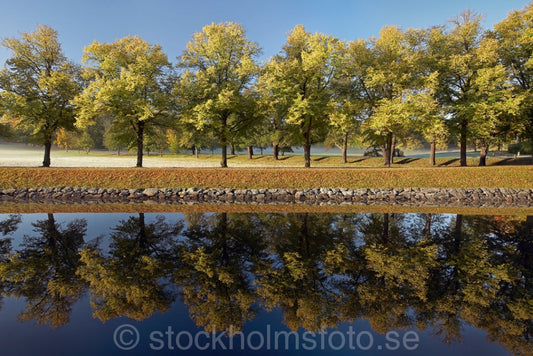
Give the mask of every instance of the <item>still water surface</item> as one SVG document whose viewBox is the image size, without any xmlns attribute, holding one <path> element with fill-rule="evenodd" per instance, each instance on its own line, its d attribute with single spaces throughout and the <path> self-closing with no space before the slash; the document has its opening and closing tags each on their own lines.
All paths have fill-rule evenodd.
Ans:
<svg viewBox="0 0 533 356">
<path fill-rule="evenodd" d="M 135 214 L 24 214 L 0 215 L 0 285 L 1 289 L 0 342 L 2 355 L 68 354 L 88 355 L 101 354 L 218 354 L 303 354 L 422 355 L 482 355 L 533 354 L 533 286 L 533 216 L 469 216 L 465 215 L 360 213 L 354 214 L 235 214 L 231 213 Z"/>
</svg>

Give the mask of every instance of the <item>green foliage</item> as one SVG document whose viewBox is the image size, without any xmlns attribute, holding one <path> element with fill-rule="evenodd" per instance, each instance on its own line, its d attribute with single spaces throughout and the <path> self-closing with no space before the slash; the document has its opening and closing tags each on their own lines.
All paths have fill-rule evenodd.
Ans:
<svg viewBox="0 0 533 356">
<path fill-rule="evenodd" d="M 181 57 L 178 66 L 183 69 L 182 77 L 177 83 L 174 91 L 179 104 L 183 111 L 181 118 L 182 122 L 192 124 L 195 130 L 210 133 L 217 138 L 222 148 L 221 167 L 227 167 L 226 147 L 229 143 L 238 140 L 244 130 L 253 124 L 256 119 L 254 107 L 254 93 L 247 89 L 258 72 L 258 67 L 255 62 L 255 58 L 260 52 L 258 46 L 247 39 L 242 25 L 229 22 L 228 23 L 212 24 L 204 27 L 201 32 L 194 34 L 186 49 Z"/>
<path fill-rule="evenodd" d="M 396 26 L 384 26 L 377 37 L 344 42 L 330 35 L 308 32 L 300 24 L 290 31 L 280 53 L 261 66 L 255 62 L 260 52 L 258 45 L 247 39 L 242 25 L 230 22 L 208 25 L 195 34 L 178 60 L 177 75 L 159 45 L 152 45 L 137 37 L 129 36 L 111 43 L 95 42 L 84 49 L 82 79 L 78 67 L 67 60 L 62 53 L 55 30 L 40 25 L 35 32 L 22 34 L 21 39 L 4 39 L 2 44 L 13 52 L 0 76 L 0 135 L 45 145 L 45 166 L 49 165 L 50 145 L 55 138 L 60 147 L 73 147 L 71 130 L 75 108 L 77 128 L 88 128 L 93 145 L 84 137 L 84 148 L 105 146 L 112 150 L 137 149 L 137 166 L 142 166 L 143 151 L 190 149 L 194 152 L 222 147 L 222 167 L 227 166 L 227 145 L 238 148 L 272 146 L 275 160 L 279 151 L 303 145 L 305 167 L 311 164 L 311 144 L 322 142 L 342 149 L 345 164 L 347 147 L 364 143 L 372 147 L 382 147 L 386 165 L 391 166 L 395 145 L 415 145 L 422 141 L 431 143 L 432 152 L 457 138 L 461 148 L 461 165 L 467 165 L 466 150 L 468 144 L 476 143 L 484 158 L 490 145 L 506 143 L 517 137 L 533 139 L 533 63 L 533 3 L 520 10 L 513 11 L 490 31 L 483 29 L 481 16 L 469 10 L 452 19 L 447 26 L 403 30 Z"/>
<path fill-rule="evenodd" d="M 513 144 L 509 144 L 508 148 L 508 152 L 512 154 L 518 154 L 519 152 L 522 154 L 532 154 L 532 145 L 530 141 L 524 141 L 522 142 Z"/>
<path fill-rule="evenodd" d="M 121 147 L 126 144 L 137 149 L 137 167 L 142 166 L 145 130 L 150 130 L 154 126 L 166 124 L 172 117 L 169 105 L 171 101 L 169 77 L 170 64 L 160 45 L 152 45 L 138 37 L 129 36 L 118 40 L 112 43 L 100 43 L 96 41 L 85 48 L 83 60 L 86 65 L 83 69 L 84 78 L 90 82 L 81 94 L 76 97 L 74 101 L 78 109 L 76 126 L 85 127 L 95 124 L 100 116 L 105 115 L 111 119 L 111 124 L 106 135 L 108 148 L 111 140 L 117 140 L 118 144 L 114 147 Z"/>
<path fill-rule="evenodd" d="M 45 146 L 43 166 L 50 166 L 50 149 L 54 135 L 58 129 L 72 129 L 75 120 L 73 107 L 70 102 L 80 91 L 79 68 L 65 57 L 62 51 L 57 32 L 50 27 L 39 25 L 34 32 L 22 33 L 21 38 L 3 38 L 2 45 L 11 51 L 11 58 L 6 61 L 7 66 L 0 71 L 0 113 L 17 128 L 29 132 L 32 142 Z"/>
<path fill-rule="evenodd" d="M 286 43 L 283 47 L 282 54 L 272 57 L 266 66 L 260 80 L 264 92 L 272 95 L 267 99 L 272 101 L 270 112 L 274 122 L 274 126 L 279 130 L 283 125 L 286 130 L 288 136 L 297 140 L 304 148 L 305 166 L 310 168 L 310 151 L 312 142 L 320 142 L 324 139 L 327 129 L 328 105 L 331 97 L 330 82 L 334 79 L 336 65 L 342 54 L 342 44 L 337 38 L 319 33 L 313 34 L 306 32 L 303 26 L 299 25 L 289 32 Z"/>
<path fill-rule="evenodd" d="M 512 119 L 506 120 L 507 129 L 512 133 L 522 135 L 533 141 L 533 96 L 531 90 L 533 82 L 533 10 L 533 3 L 531 3 L 520 10 L 511 11 L 507 17 L 499 23 L 494 25 L 494 30 L 488 33 L 488 38 L 494 38 L 497 42 L 497 46 L 496 50 L 500 63 L 504 66 L 507 78 L 512 87 L 514 95 L 521 96 L 522 100 L 520 104 L 521 111 L 520 115 L 515 114 Z"/>
<path fill-rule="evenodd" d="M 78 141 L 78 147 L 88 153 L 95 146 L 94 141 L 89 133 L 90 132 L 84 131 Z"/>
<path fill-rule="evenodd" d="M 371 38 L 367 41 L 350 42 L 349 53 L 354 82 L 358 85 L 358 91 L 363 99 L 366 100 L 367 114 L 362 127 L 365 139 L 371 146 L 382 146 L 384 151 L 385 165 L 390 166 L 394 142 L 399 140 L 406 144 L 408 139 L 413 137 L 416 131 L 415 127 L 425 127 L 432 132 L 438 126 L 439 118 L 437 113 L 436 102 L 433 96 L 435 91 L 434 74 L 427 68 L 425 48 L 426 30 L 411 30 L 403 31 L 396 27 L 391 26 L 382 28 L 379 38 Z"/>
<path fill-rule="evenodd" d="M 453 27 L 449 32 L 445 33 L 439 28 L 432 31 L 429 38 L 430 54 L 433 59 L 433 67 L 438 73 L 439 84 L 436 91 L 438 99 L 448 119 L 450 131 L 460 138 L 461 152 L 461 164 L 466 166 L 466 148 L 467 140 L 480 140 L 483 146 L 487 147 L 491 138 L 496 136 L 509 128 L 507 121 L 511 118 L 519 116 L 519 109 L 524 98 L 513 91 L 505 73 L 505 67 L 498 63 L 498 45 L 497 41 L 484 34 L 481 25 L 481 17 L 470 11 L 466 11 L 452 21 Z"/>
</svg>

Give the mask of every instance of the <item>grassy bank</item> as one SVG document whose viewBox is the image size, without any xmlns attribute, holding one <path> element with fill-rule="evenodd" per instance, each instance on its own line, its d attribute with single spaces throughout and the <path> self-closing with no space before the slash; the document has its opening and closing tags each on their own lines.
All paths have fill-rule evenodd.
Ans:
<svg viewBox="0 0 533 356">
<path fill-rule="evenodd" d="M 271 156 L 263 155 L 256 155 L 250 160 L 246 154 L 228 155 L 228 165 L 240 167 L 304 167 L 304 159 L 303 155 L 292 155 L 280 156 L 278 160 L 274 160 Z M 346 163 L 342 163 L 342 158 L 338 155 L 314 155 L 311 159 L 311 166 L 317 168 L 327 167 L 330 168 L 383 168 L 383 157 L 375 157 L 349 156 Z M 203 164 L 211 164 L 218 167 L 220 160 L 220 155 L 214 155 L 202 154 L 197 158 L 191 155 L 167 155 L 162 157 L 150 156 L 155 160 L 173 160 L 193 165 L 198 163 Z M 533 159 L 530 157 L 521 157 L 517 159 L 510 157 L 496 157 L 488 156 L 486 164 L 489 166 L 512 165 L 529 165 L 533 164 Z M 412 167 L 429 168 L 429 158 L 409 157 L 395 157 L 393 167 Z M 439 167 L 460 167 L 460 161 L 457 153 L 455 156 L 451 153 L 450 157 L 442 157 L 436 158 L 436 165 Z M 479 162 L 479 158 L 475 157 L 468 157 L 467 162 L 468 166 L 476 167 Z M 82 161 L 84 157 L 79 157 Z"/>
<path fill-rule="evenodd" d="M 414 187 L 437 188 L 470 188 L 475 187 L 498 188 L 533 188 L 533 167 L 527 166 L 456 167 L 422 168 L 409 166 L 405 168 L 313 168 L 309 169 L 299 168 L 231 168 L 227 169 L 213 168 L 41 168 L 0 168 L 0 188 L 23 188 L 69 186 L 76 187 L 129 188 L 143 189 L 149 187 L 180 187 L 253 189 L 254 188 L 296 188 L 300 189 L 321 187 L 368 188 L 405 188 Z"/>
</svg>

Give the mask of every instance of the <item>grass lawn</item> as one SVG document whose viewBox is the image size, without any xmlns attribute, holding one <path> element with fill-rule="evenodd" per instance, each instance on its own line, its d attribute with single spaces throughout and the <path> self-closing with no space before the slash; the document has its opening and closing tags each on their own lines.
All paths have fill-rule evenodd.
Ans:
<svg viewBox="0 0 533 356">
<path fill-rule="evenodd" d="M 172 187 L 225 188 L 315 188 L 319 187 L 338 188 L 402 188 L 417 187 L 450 188 L 485 187 L 533 188 L 533 160 L 529 157 L 487 157 L 488 167 L 477 167 L 478 159 L 474 157 L 468 159 L 469 167 L 459 167 L 458 152 L 444 153 L 437 161 L 437 167 L 429 167 L 429 158 L 404 157 L 396 158 L 391 168 L 383 168 L 383 158 L 370 158 L 359 156 L 348 157 L 348 164 L 342 164 L 339 155 L 312 155 L 312 168 L 305 170 L 303 156 L 298 154 L 282 156 L 276 161 L 269 155 L 255 155 L 251 161 L 245 153 L 228 157 L 228 169 L 218 168 L 220 155 L 202 154 L 197 158 L 191 154 L 170 155 L 145 155 L 146 168 L 133 168 L 136 156 L 129 153 L 119 156 L 106 152 L 79 153 L 75 151 L 52 150 L 52 164 L 66 168 L 36 168 L 42 160 L 42 150 L 21 145 L 0 143 L 0 165 L 18 167 L 0 167 L 0 188 L 24 188 L 65 186 L 80 187 L 123 188 Z"/>
<path fill-rule="evenodd" d="M 304 166 L 304 160 L 302 155 L 294 155 L 280 156 L 278 160 L 274 160 L 271 156 L 255 156 L 250 160 L 247 155 L 242 155 L 228 156 L 228 165 L 242 166 L 285 167 L 291 167 L 295 168 Z M 370 157 L 348 157 L 347 163 L 343 164 L 340 156 L 330 155 L 318 155 L 311 158 L 311 166 L 316 168 L 321 167 L 350 168 L 383 168 L 383 157 L 374 158 Z M 514 165 L 533 165 L 533 159 L 530 157 L 523 157 L 516 159 L 509 157 L 504 158 L 500 157 L 487 157 L 487 166 Z M 405 157 L 399 157 L 394 159 L 393 167 L 418 167 L 429 168 L 429 158 Z M 174 156 L 178 161 L 197 162 L 206 162 L 218 164 L 220 160 L 220 156 L 216 155 L 200 155 L 198 159 L 190 155 L 171 155 L 163 157 L 170 157 Z M 458 157 L 436 158 L 437 167 L 459 167 L 460 163 Z M 467 165 L 474 167 L 478 165 L 479 158 L 467 158 Z"/>
<path fill-rule="evenodd" d="M 307 169 L 303 168 L 261 167 L 230 168 L 225 169 L 217 168 L 0 168 L 0 188 L 21 188 L 66 186 L 81 187 L 123 188 L 172 187 L 224 188 L 250 189 L 257 188 L 295 188 L 299 189 L 323 187 L 334 188 L 404 188 L 415 187 L 438 188 L 470 188 L 474 187 L 495 188 L 533 188 L 533 166 L 524 166 L 450 167 L 419 167 L 412 163 L 397 164 L 392 168 L 335 168 L 321 167 Z"/>
</svg>

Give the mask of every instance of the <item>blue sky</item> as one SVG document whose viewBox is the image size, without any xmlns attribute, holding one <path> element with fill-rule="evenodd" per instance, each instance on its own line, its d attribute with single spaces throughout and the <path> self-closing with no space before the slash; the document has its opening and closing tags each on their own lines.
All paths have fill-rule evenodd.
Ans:
<svg viewBox="0 0 533 356">
<path fill-rule="evenodd" d="M 287 32 L 298 24 L 303 24 L 309 32 L 321 32 L 333 35 L 343 40 L 351 40 L 378 35 L 380 28 L 386 25 L 397 25 L 403 28 L 422 28 L 445 23 L 463 10 L 468 8 L 484 15 L 486 29 L 505 18 L 510 10 L 523 8 L 530 0 L 328 0 L 324 1 L 312 0 L 192 0 L 188 1 L 174 0 L 13 0 L 3 4 L 0 13 L 0 37 L 17 37 L 23 32 L 34 30 L 37 24 L 49 25 L 58 31 L 65 54 L 75 62 L 80 62 L 84 47 L 96 39 L 101 42 L 110 42 L 128 35 L 138 35 L 149 42 L 161 44 L 172 63 L 180 55 L 194 32 L 200 31 L 204 25 L 214 22 L 234 21 L 244 25 L 248 38 L 256 42 L 263 50 L 263 60 L 279 52 L 286 39 Z M 0 65 L 9 57 L 9 51 L 0 47 Z"/>
</svg>

